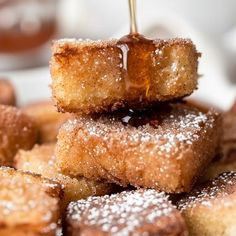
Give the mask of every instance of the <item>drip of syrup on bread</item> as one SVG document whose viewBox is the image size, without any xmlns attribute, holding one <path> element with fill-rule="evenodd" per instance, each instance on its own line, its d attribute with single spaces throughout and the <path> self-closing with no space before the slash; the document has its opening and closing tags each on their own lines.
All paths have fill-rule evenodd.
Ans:
<svg viewBox="0 0 236 236">
<path fill-rule="evenodd" d="M 144 96 L 148 97 L 150 86 L 150 82 L 151 70 L 152 70 L 151 66 L 153 62 L 152 59 L 152 53 L 154 53 L 156 47 L 154 41 L 146 38 L 142 35 L 138 33 L 137 25 L 136 20 L 136 0 L 129 0 L 130 22 L 130 33 L 119 39 L 117 46 L 121 52 L 123 73 L 125 73 L 125 89 L 130 92 L 135 93 L 139 91 L 143 88 Z M 142 97 L 139 98 L 142 100 Z"/>
</svg>

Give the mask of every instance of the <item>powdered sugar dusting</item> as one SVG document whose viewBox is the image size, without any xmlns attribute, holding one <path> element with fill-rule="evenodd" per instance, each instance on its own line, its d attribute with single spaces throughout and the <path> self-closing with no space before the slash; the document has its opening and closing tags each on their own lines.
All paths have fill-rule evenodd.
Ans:
<svg viewBox="0 0 236 236">
<path fill-rule="evenodd" d="M 153 224 L 161 217 L 170 215 L 175 209 L 173 205 L 169 202 L 167 197 L 164 192 L 158 192 L 154 190 L 136 190 L 138 191 L 123 192 L 119 194 L 114 194 L 110 196 L 96 197 L 90 197 L 86 200 L 81 200 L 77 202 L 72 202 L 68 208 L 67 221 L 70 225 L 74 223 L 88 227 L 93 227 L 103 232 L 109 232 L 113 235 L 130 235 L 130 233 L 135 231 L 139 227 L 145 224 Z"/>
<path fill-rule="evenodd" d="M 86 129 L 89 136 L 94 136 L 101 137 L 105 140 L 112 139 L 112 135 L 115 133 L 121 135 L 120 142 L 140 143 L 144 144 L 150 142 L 157 144 L 160 149 L 159 151 L 167 153 L 172 152 L 182 144 L 190 145 L 201 138 L 198 134 L 206 132 L 210 128 L 212 128 L 215 121 L 214 112 L 204 113 L 196 109 L 190 108 L 189 106 L 182 104 L 169 104 L 170 111 L 161 111 L 157 109 L 142 113 L 140 116 L 135 114 L 130 115 L 121 115 L 116 113 L 112 115 L 105 115 L 97 119 L 87 118 L 81 117 L 75 120 L 70 120 L 62 127 L 69 131 L 73 130 L 76 127 L 81 126 Z M 140 123 L 140 125 L 136 125 L 136 123 Z M 141 144 L 138 148 L 142 148 Z M 154 121 L 156 125 L 153 125 Z M 128 123 L 125 126 L 124 123 Z"/>
<path fill-rule="evenodd" d="M 195 189 L 189 194 L 179 201 L 178 206 L 179 209 L 183 211 L 189 208 L 193 208 L 200 205 L 203 206 L 208 207 L 212 207 L 216 200 L 217 202 L 216 207 L 228 207 L 231 205 L 232 201 L 227 201 L 227 196 L 231 195 L 232 193 L 235 197 L 236 195 L 236 172 L 229 172 L 221 174 L 219 177 L 209 182 L 208 182 L 201 187 L 199 187 Z"/>
</svg>

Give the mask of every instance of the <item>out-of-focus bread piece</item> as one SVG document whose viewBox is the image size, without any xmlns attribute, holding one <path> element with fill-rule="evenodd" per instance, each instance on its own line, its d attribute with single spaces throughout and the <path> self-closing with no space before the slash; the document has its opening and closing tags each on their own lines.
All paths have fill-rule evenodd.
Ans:
<svg viewBox="0 0 236 236">
<path fill-rule="evenodd" d="M 37 145 L 30 151 L 20 150 L 17 154 L 15 158 L 15 168 L 20 170 L 27 171 L 35 173 L 40 174 L 45 177 L 52 179 L 60 183 L 64 187 L 64 191 L 63 206 L 67 206 L 68 202 L 75 201 L 81 199 L 86 198 L 93 195 L 103 195 L 108 194 L 115 190 L 115 186 L 112 184 L 108 184 L 87 179 L 82 177 L 78 178 L 71 178 L 60 173 L 55 165 L 56 159 L 54 152 L 55 144 L 45 144 L 41 146 Z"/>
<path fill-rule="evenodd" d="M 133 43 L 121 43 L 117 40 L 103 41 L 58 40 L 54 42 L 52 50 L 52 56 L 50 64 L 52 80 L 52 91 L 55 103 L 61 111 L 71 112 L 90 113 L 114 110 L 120 107 L 127 106 L 132 108 L 136 107 L 138 108 L 147 106 L 154 102 L 167 101 L 183 97 L 189 95 L 196 89 L 198 77 L 197 71 L 199 54 L 194 45 L 190 40 L 180 39 L 172 39 L 168 40 L 155 40 L 151 42 L 143 40 L 137 40 Z"/>
<path fill-rule="evenodd" d="M 58 131 L 62 124 L 72 116 L 68 114 L 59 113 L 54 105 L 52 101 L 42 101 L 38 102 L 32 103 L 22 108 L 23 111 L 28 115 L 36 122 L 39 132 L 39 138 L 38 142 L 40 143 L 44 143 L 55 142 L 57 137 Z"/>
<path fill-rule="evenodd" d="M 14 107 L 2 105 L 0 105 L 0 165 L 12 166 L 14 157 L 16 153 L 19 149 L 25 149 L 27 150 L 33 147 L 37 140 L 37 129 L 36 125 L 32 119 L 20 110 Z"/>
<path fill-rule="evenodd" d="M 15 106 L 16 104 L 16 97 L 15 90 L 13 86 L 9 81 L 10 80 L 2 79 L 0 77 L 0 104 L 6 105 L 10 105 Z"/>
<path fill-rule="evenodd" d="M 234 159 L 224 160 L 225 161 L 219 160 L 217 160 L 213 161 L 207 169 L 206 172 L 201 179 L 201 183 L 202 182 L 213 179 L 218 176 L 222 173 L 232 171 L 236 171 L 236 152 L 234 155 Z"/>
<path fill-rule="evenodd" d="M 202 185 L 193 190 L 190 194 L 185 195 L 177 204 L 185 220 L 191 236 L 234 236 L 236 231 L 236 172 L 230 172 L 222 174 L 217 178 Z"/>
<path fill-rule="evenodd" d="M 81 117 L 69 121 L 62 126 L 59 132 L 55 153 L 57 157 L 57 165 L 64 174 L 71 176 L 82 176 L 99 181 L 104 180 L 126 186 L 129 184 L 140 187 L 159 189 L 168 192 L 184 192 L 189 191 L 199 176 L 215 155 L 218 146 L 221 133 L 221 118 L 218 114 L 211 110 L 206 112 L 187 104 L 179 103 L 169 103 L 141 112 L 125 111 L 119 111 L 112 113 L 103 114 L 93 118 Z"/>
<path fill-rule="evenodd" d="M 221 144 L 222 155 L 216 158 L 207 169 L 205 174 L 202 179 L 203 181 L 212 179 L 216 177 L 221 173 L 231 171 L 236 171 L 236 102 L 235 102 L 230 110 L 224 113 L 223 114 L 223 136 Z"/>
<path fill-rule="evenodd" d="M 62 190 L 59 184 L 53 181 L 43 178 L 38 175 L 34 175 L 18 171 L 5 167 L 0 167 L 0 236 L 55 236 L 57 225 L 60 215 L 60 199 L 62 196 Z"/>
<path fill-rule="evenodd" d="M 172 204 L 168 201 L 168 197 L 162 192 L 158 192 L 154 190 L 147 190 L 141 189 L 135 191 L 123 192 L 109 196 L 97 197 L 91 197 L 86 200 L 82 200 L 70 203 L 67 210 L 65 227 L 66 235 L 69 236 L 77 236 L 81 235 L 88 236 L 97 235 L 101 236 L 122 235 L 134 235 L 139 236 L 143 235 L 148 236 L 154 235 L 163 236 L 187 236 L 187 232 L 185 224 L 180 214 Z"/>
<path fill-rule="evenodd" d="M 223 114 L 223 133 L 222 146 L 223 152 L 225 159 L 230 159 L 234 158 L 231 156 L 236 156 L 236 100 L 235 102 L 231 108 L 230 110 Z"/>
</svg>

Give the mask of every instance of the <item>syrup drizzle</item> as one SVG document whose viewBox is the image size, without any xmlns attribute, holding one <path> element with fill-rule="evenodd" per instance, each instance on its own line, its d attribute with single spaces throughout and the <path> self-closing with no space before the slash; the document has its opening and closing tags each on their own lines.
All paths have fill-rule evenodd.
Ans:
<svg viewBox="0 0 236 236">
<path fill-rule="evenodd" d="M 131 89 L 135 94 L 135 91 L 143 88 L 144 92 L 144 96 L 148 97 L 150 86 L 150 66 L 152 63 L 152 53 L 156 50 L 155 42 L 146 38 L 142 35 L 138 33 L 136 19 L 136 0 L 129 0 L 130 24 L 130 34 L 126 35 L 119 39 L 117 46 L 121 52 L 122 58 L 122 69 L 124 74 L 125 82 L 125 90 L 130 92 Z M 140 101 L 143 99 L 140 97 Z"/>
<path fill-rule="evenodd" d="M 130 34 L 137 34 L 138 30 L 137 29 L 136 14 L 136 0 L 129 0 L 129 4 L 130 20 Z"/>
</svg>

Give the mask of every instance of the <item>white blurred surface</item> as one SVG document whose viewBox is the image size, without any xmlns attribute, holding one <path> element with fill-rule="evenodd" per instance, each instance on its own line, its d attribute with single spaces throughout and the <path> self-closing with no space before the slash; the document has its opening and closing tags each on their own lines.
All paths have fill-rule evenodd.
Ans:
<svg viewBox="0 0 236 236">
<path fill-rule="evenodd" d="M 8 78 L 13 84 L 16 88 L 17 92 L 17 99 L 18 105 L 22 105 L 33 102 L 38 100 L 49 99 L 51 98 L 51 90 L 49 86 L 51 82 L 48 66 L 43 68 L 29 69 L 28 70 L 16 71 L 5 72 L 1 73 L 1 76 Z"/>
<path fill-rule="evenodd" d="M 234 26 L 236 25 L 236 0 L 163 0 L 137 0 L 138 10 L 138 16 L 149 15 L 153 15 L 158 16 L 163 14 L 163 12 L 174 12 L 179 15 L 196 28 L 202 32 L 212 36 L 219 35 L 228 31 Z M 113 0 L 61 0 L 61 12 L 63 16 L 60 18 L 63 25 L 66 25 L 65 31 L 70 32 L 77 32 L 78 36 L 94 38 L 101 37 L 101 38 L 108 37 L 115 33 L 119 27 L 122 27 L 128 20 L 128 7 L 127 0 L 111 1 Z M 64 24 L 66 21 L 74 22 L 74 24 Z"/>
</svg>

